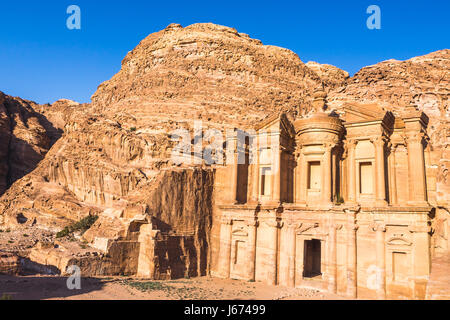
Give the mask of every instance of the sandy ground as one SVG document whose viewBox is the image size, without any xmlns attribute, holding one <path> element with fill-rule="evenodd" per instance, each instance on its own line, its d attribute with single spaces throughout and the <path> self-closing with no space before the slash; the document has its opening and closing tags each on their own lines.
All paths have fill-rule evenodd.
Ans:
<svg viewBox="0 0 450 320">
<path fill-rule="evenodd" d="M 312 289 L 289 288 L 278 286 L 271 286 L 256 282 L 249 282 L 234 280 L 205 277 L 192 279 L 185 279 L 169 281 L 146 281 L 123 277 L 107 278 L 81 278 L 81 289 L 68 290 L 66 277 L 22 276 L 17 277 L 9 276 L 0 276 L 0 299 L 27 300 L 149 300 L 237 300 L 241 299 L 248 300 L 256 299 L 269 300 L 277 299 L 296 300 L 309 300 L 313 299 L 326 300 L 344 298 Z"/>
</svg>

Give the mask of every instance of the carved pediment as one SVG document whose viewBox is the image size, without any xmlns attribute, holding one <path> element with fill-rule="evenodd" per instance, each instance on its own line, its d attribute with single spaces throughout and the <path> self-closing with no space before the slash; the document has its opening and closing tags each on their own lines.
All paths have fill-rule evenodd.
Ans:
<svg viewBox="0 0 450 320">
<path fill-rule="evenodd" d="M 348 103 L 343 106 L 344 112 L 344 118 L 346 123 L 352 123 L 367 122 L 379 120 L 383 120 L 386 114 L 385 110 L 376 104 L 348 104 Z"/>
<path fill-rule="evenodd" d="M 287 117 L 285 113 L 275 113 L 273 114 L 267 118 L 261 121 L 255 128 L 257 131 L 266 130 L 270 129 L 275 123 L 279 123 L 277 125 L 279 129 L 281 134 L 292 138 L 295 139 L 295 130 L 292 124 Z"/>
<path fill-rule="evenodd" d="M 412 242 L 400 236 L 394 236 L 390 238 L 389 238 L 387 242 L 388 245 L 405 246 L 411 246 L 412 244 Z"/>
</svg>

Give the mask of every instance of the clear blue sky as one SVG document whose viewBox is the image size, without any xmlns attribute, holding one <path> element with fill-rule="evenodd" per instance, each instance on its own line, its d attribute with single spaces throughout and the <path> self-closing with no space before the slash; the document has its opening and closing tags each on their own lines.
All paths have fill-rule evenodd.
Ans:
<svg viewBox="0 0 450 320">
<path fill-rule="evenodd" d="M 100 83 L 111 78 L 119 70 L 122 58 L 150 33 L 161 30 L 171 23 L 179 23 L 184 26 L 199 22 L 211 22 L 232 27 L 268 44 L 284 47 L 296 52 L 304 62 L 312 60 L 337 66 L 353 74 L 363 67 L 392 58 L 403 60 L 415 56 L 450 47 L 450 0 L 407 1 L 403 0 L 303 1 L 247 1 L 243 0 L 209 1 L 82 0 L 28 1 L 21 0 L 5 1 L 0 6 L 0 91 L 42 103 L 53 102 L 61 97 L 87 103 Z M 82 30 L 67 30 L 66 25 L 66 8 L 72 4 L 76 4 L 81 8 Z M 371 3 L 381 7 L 381 30 L 369 30 L 366 26 L 367 15 L 366 10 Z"/>
</svg>

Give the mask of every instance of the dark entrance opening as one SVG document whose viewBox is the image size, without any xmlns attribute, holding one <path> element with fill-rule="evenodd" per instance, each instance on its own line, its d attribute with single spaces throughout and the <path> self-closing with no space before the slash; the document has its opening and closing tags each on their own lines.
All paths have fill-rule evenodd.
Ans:
<svg viewBox="0 0 450 320">
<path fill-rule="evenodd" d="M 310 278 L 321 275 L 321 241 L 316 239 L 311 240 L 304 240 L 304 266 L 303 277 Z"/>
</svg>

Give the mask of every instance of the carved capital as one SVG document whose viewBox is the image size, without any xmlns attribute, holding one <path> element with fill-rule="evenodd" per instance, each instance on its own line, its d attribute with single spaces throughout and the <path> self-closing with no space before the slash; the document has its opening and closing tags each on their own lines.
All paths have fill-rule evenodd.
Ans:
<svg viewBox="0 0 450 320">
<path fill-rule="evenodd" d="M 343 160 L 347 159 L 348 155 L 348 150 L 349 152 L 348 148 L 349 149 L 347 145 L 344 145 L 342 148 L 341 159 Z"/>
<path fill-rule="evenodd" d="M 417 132 L 406 132 L 405 137 L 405 141 L 407 146 L 412 143 L 422 143 L 425 138 L 426 134 L 425 136 L 424 132 L 419 131 Z"/>
<path fill-rule="evenodd" d="M 382 223 L 373 223 L 371 227 L 373 231 L 378 232 L 385 232 L 386 230 L 386 225 Z"/>
<path fill-rule="evenodd" d="M 259 226 L 259 222 L 256 220 L 248 220 L 247 222 L 246 220 L 246 225 L 249 227 L 257 227 Z"/>
<path fill-rule="evenodd" d="M 347 146 L 347 148 L 351 150 L 351 149 L 355 148 L 358 142 L 358 140 L 356 139 L 348 139 L 345 145 Z"/>
<path fill-rule="evenodd" d="M 295 149 L 294 155 L 295 161 L 299 161 L 298 160 L 302 155 L 302 148 L 303 147 L 299 146 Z"/>
<path fill-rule="evenodd" d="M 326 142 L 328 143 L 324 143 L 323 146 L 325 150 L 325 152 L 331 152 L 331 151 L 336 145 L 336 143 Z"/>
<path fill-rule="evenodd" d="M 233 219 L 229 217 L 222 217 L 221 220 L 221 224 L 226 225 L 232 225 L 233 223 Z"/>
<path fill-rule="evenodd" d="M 386 136 L 382 135 L 383 136 L 378 136 L 370 138 L 370 141 L 376 146 L 384 146 L 389 140 Z"/>
<path fill-rule="evenodd" d="M 348 224 L 346 227 L 347 230 L 350 231 L 354 231 L 354 232 L 358 230 L 359 228 L 360 227 L 356 224 Z"/>
<path fill-rule="evenodd" d="M 284 223 L 282 222 L 280 222 L 276 220 L 267 220 L 269 221 L 265 221 L 265 224 L 270 227 L 275 228 L 280 228 L 282 227 Z"/>
<path fill-rule="evenodd" d="M 389 146 L 389 150 L 391 153 L 395 153 L 397 149 L 397 148 L 399 145 L 399 143 L 390 143 Z"/>
</svg>

